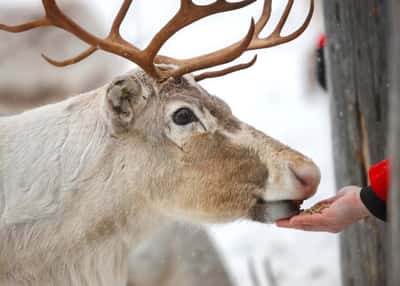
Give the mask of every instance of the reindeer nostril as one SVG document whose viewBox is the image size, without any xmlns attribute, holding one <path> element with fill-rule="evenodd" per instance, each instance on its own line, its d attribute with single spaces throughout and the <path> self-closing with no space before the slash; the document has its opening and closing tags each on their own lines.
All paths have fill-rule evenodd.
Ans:
<svg viewBox="0 0 400 286">
<path fill-rule="evenodd" d="M 307 178 L 303 177 L 296 171 L 291 167 L 289 167 L 290 170 L 296 179 L 302 186 L 306 187 L 308 186 L 308 182 Z"/>
<path fill-rule="evenodd" d="M 295 165 L 290 165 L 289 168 L 292 173 L 294 177 L 301 185 L 303 187 L 314 191 L 318 185 L 320 181 L 320 173 L 318 167 L 316 166 L 312 163 L 303 163 L 305 164 Z"/>
</svg>

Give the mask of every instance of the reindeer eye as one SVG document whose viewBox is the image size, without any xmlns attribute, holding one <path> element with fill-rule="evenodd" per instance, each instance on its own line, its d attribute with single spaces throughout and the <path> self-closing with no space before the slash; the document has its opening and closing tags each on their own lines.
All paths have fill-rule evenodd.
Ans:
<svg viewBox="0 0 400 286">
<path fill-rule="evenodd" d="M 180 125 L 186 125 L 193 122 L 198 121 L 198 120 L 193 111 L 188 108 L 179 108 L 173 115 L 173 120 L 175 124 Z"/>
</svg>

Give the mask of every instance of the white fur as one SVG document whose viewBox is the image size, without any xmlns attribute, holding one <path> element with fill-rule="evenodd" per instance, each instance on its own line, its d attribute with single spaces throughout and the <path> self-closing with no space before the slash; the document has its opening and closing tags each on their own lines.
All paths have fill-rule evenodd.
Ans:
<svg viewBox="0 0 400 286">
<path fill-rule="evenodd" d="M 319 170 L 310 159 L 286 146 L 272 138 L 267 136 L 254 128 L 246 124 L 242 124 L 240 131 L 233 134 L 228 132 L 223 133 L 227 136 L 235 143 L 244 146 L 249 146 L 258 152 L 262 161 L 267 162 L 269 173 L 265 189 L 262 194 L 263 199 L 268 202 L 287 200 L 302 200 L 306 197 L 313 195 L 316 190 L 314 187 L 312 190 L 300 186 L 298 181 L 290 170 L 290 166 L 298 168 L 309 169 L 310 175 L 314 176 L 319 183 Z"/>
<path fill-rule="evenodd" d="M 113 154 L 112 141 L 106 126 L 98 115 L 102 89 L 89 94 L 75 97 L 66 101 L 0 120 L 0 181 L 0 286 L 33 285 L 125 285 L 127 274 L 127 256 L 129 249 L 139 237 L 131 236 L 137 231 L 144 235 L 151 225 L 151 219 L 145 218 L 146 224 L 141 223 L 140 209 L 144 207 L 141 202 L 130 201 L 133 212 L 138 213 L 129 234 L 122 231 L 93 243 L 91 239 L 95 240 L 96 233 L 89 237 L 91 230 L 101 218 L 107 217 L 111 220 L 118 215 L 118 209 L 125 209 L 119 204 L 123 198 L 125 185 L 124 178 L 119 171 L 124 160 L 117 154 Z M 84 208 L 77 206 L 79 200 L 87 201 Z"/>
<path fill-rule="evenodd" d="M 184 78 L 190 86 L 175 84 L 172 79 L 165 83 L 155 83 L 140 70 L 115 80 L 116 92 L 106 93 L 109 85 L 56 104 L 50 105 L 15 116 L 0 119 L 0 286 L 36 286 L 51 285 L 98 286 L 105 285 L 126 286 L 129 251 L 142 241 L 163 222 L 165 215 L 178 214 L 189 219 L 207 218 L 213 221 L 228 221 L 244 215 L 256 200 L 253 191 L 269 200 L 302 199 L 316 190 L 317 180 L 307 195 L 298 191 L 298 181 L 288 169 L 289 165 L 308 165 L 318 177 L 317 168 L 303 156 L 235 119 L 225 104 L 210 96 L 188 76 Z M 231 186 L 238 189 L 236 193 L 226 186 L 226 178 L 235 182 L 231 175 L 236 166 L 229 165 L 226 177 L 215 174 L 212 170 L 219 167 L 216 157 L 208 158 L 213 166 L 198 166 L 199 158 L 191 161 L 192 156 L 199 151 L 224 154 L 224 146 L 203 146 L 203 150 L 192 150 L 190 154 L 182 147 L 195 146 L 203 132 L 210 143 L 218 132 L 229 138 L 219 144 L 234 144 L 245 150 L 251 149 L 256 152 L 244 152 L 242 156 L 258 156 L 259 160 L 235 157 L 237 165 L 242 159 L 252 166 L 242 172 L 248 172 L 253 182 L 239 181 Z M 190 107 L 199 120 L 184 126 L 173 124 L 171 114 L 183 106 Z M 220 110 L 235 128 L 211 115 L 201 100 Z M 262 185 L 263 175 L 269 177 L 264 190 L 252 190 L 257 182 L 257 189 Z M 268 167 L 268 173 L 255 172 L 264 165 Z M 231 154 L 219 159 L 229 163 Z M 124 87 L 118 84 L 122 79 L 127 81 Z M 225 170 L 217 169 L 222 175 Z M 232 147 L 226 147 L 229 154 Z"/>
</svg>

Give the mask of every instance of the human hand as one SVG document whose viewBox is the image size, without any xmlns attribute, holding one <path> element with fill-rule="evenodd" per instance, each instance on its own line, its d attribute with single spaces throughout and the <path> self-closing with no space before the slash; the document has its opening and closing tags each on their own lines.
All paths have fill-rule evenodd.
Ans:
<svg viewBox="0 0 400 286">
<path fill-rule="evenodd" d="M 279 227 L 298 229 L 308 231 L 319 231 L 337 233 L 341 231 L 351 224 L 370 215 L 369 210 L 365 207 L 360 198 L 360 194 L 361 188 L 357 186 L 346 186 L 339 191 L 334 197 L 321 201 L 317 204 L 324 204 L 326 207 L 322 209 L 321 213 L 307 214 L 307 213 L 294 216 L 288 219 L 280 220 L 275 224 Z"/>
</svg>

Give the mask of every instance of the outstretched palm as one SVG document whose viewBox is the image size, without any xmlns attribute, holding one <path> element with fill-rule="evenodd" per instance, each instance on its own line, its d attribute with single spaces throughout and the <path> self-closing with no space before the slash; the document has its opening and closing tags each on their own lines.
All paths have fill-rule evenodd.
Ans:
<svg viewBox="0 0 400 286">
<path fill-rule="evenodd" d="M 324 204 L 326 207 L 322 209 L 320 213 L 306 214 L 301 214 L 288 219 L 281 220 L 276 223 L 279 227 L 291 228 L 309 231 L 320 231 L 336 233 L 341 231 L 349 225 L 365 217 L 369 216 L 369 212 L 360 200 L 360 187 L 354 186 L 347 186 L 342 189 L 333 197 L 319 202 L 318 204 Z"/>
</svg>

